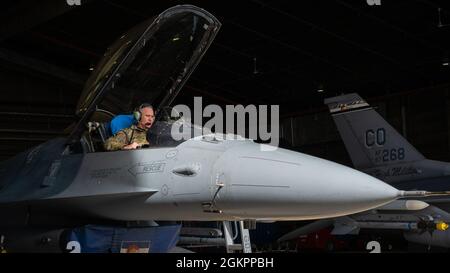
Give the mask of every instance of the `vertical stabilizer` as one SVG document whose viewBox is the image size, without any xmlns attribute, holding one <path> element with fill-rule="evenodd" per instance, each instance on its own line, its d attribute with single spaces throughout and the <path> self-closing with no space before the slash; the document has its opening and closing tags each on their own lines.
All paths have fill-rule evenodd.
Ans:
<svg viewBox="0 0 450 273">
<path fill-rule="evenodd" d="M 416 150 L 412 145 L 389 124 L 364 100 L 356 93 L 349 94 L 325 99 L 325 104 L 327 104 L 348 152 L 356 169 L 365 169 L 383 165 L 400 163 L 416 161 L 425 159 L 423 155 Z"/>
</svg>

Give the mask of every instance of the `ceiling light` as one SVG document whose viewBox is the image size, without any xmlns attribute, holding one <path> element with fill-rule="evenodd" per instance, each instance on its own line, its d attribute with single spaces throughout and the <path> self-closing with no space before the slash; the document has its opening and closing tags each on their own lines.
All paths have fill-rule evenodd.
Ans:
<svg viewBox="0 0 450 273">
<path fill-rule="evenodd" d="M 444 52 L 443 57 L 441 62 L 442 66 L 449 66 L 449 54 L 448 52 Z"/>
<path fill-rule="evenodd" d="M 323 84 L 319 84 L 317 91 L 317 92 L 322 93 L 320 92 L 324 92 L 324 88 Z"/>
</svg>

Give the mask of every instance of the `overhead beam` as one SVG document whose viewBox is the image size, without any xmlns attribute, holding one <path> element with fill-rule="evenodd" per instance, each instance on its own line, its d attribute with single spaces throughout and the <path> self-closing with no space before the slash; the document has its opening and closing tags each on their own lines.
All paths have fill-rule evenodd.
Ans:
<svg viewBox="0 0 450 273">
<path fill-rule="evenodd" d="M 52 130 L 39 130 L 21 129 L 0 129 L 0 133 L 8 133 L 27 134 L 39 134 L 58 135 L 62 135 L 64 134 L 60 131 Z"/>
<path fill-rule="evenodd" d="M 85 75 L 81 75 L 72 71 L 50 64 L 40 60 L 24 56 L 3 48 L 0 48 L 0 60 L 1 60 L 21 66 L 30 69 L 53 76 L 79 85 L 83 85 L 88 77 Z"/>
<path fill-rule="evenodd" d="M 73 115 L 60 114 L 44 113 L 38 113 L 20 112 L 0 112 L 0 116 L 5 116 L 24 117 L 34 117 L 53 118 L 72 118 L 75 116 Z"/>
</svg>

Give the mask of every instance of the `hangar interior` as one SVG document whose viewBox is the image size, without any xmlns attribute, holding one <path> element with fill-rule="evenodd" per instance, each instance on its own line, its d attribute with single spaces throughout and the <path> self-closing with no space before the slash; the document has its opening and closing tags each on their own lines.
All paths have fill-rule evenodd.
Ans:
<svg viewBox="0 0 450 273">
<path fill-rule="evenodd" d="M 284 144 L 296 150 L 346 164 L 351 164 L 341 140 L 323 102 L 324 98 L 342 94 L 356 92 L 373 104 L 383 116 L 426 156 L 438 160 L 450 161 L 449 80 L 448 52 L 449 46 L 450 16 L 446 2 L 426 1 L 408 1 L 384 2 L 379 6 L 370 6 L 364 1 L 315 1 L 303 7 L 287 2 L 253 0 L 231 4 L 223 2 L 199 1 L 192 2 L 216 15 L 223 25 L 215 41 L 174 103 L 192 103 L 192 96 L 203 96 L 204 103 L 233 104 L 280 105 L 281 136 Z M 92 0 L 82 2 L 80 6 L 70 6 L 63 1 L 47 1 L 40 3 L 33 1 L 8 1 L 3 4 L 0 44 L 1 48 L 2 94 L 0 98 L 1 138 L 0 157 L 4 159 L 63 133 L 63 129 L 72 123 L 76 105 L 85 80 L 109 44 L 129 28 L 171 6 L 185 2 L 179 1 L 144 1 Z"/>
<path fill-rule="evenodd" d="M 193 96 L 202 96 L 204 104 L 280 105 L 280 126 L 281 146 L 351 166 L 351 161 L 323 99 L 337 95 L 356 92 L 364 98 L 420 151 L 429 159 L 450 161 L 450 68 L 449 63 L 450 39 L 450 7 L 448 2 L 432 0 L 396 1 L 381 1 L 381 5 L 368 5 L 369 1 L 331 0 L 302 2 L 265 0 L 223 1 L 192 1 L 188 3 L 204 8 L 216 16 L 222 23 L 222 28 L 201 62 L 181 91 L 174 104 L 192 104 Z M 11 1 L 3 1 L 0 19 L 0 76 L 1 81 L 0 112 L 0 161 L 53 138 L 64 135 L 64 129 L 73 123 L 76 104 L 86 80 L 108 46 L 129 28 L 176 4 L 187 4 L 186 1 L 163 1 L 81 0 L 81 5 L 69 5 L 67 1 Z"/>
</svg>

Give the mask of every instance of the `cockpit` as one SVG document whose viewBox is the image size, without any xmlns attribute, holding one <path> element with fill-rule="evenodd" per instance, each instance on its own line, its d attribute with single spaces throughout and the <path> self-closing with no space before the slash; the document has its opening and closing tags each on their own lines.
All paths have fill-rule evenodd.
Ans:
<svg viewBox="0 0 450 273">
<path fill-rule="evenodd" d="M 143 147 L 142 148 L 174 147 L 187 140 L 186 135 L 193 137 L 196 127 L 192 125 L 190 121 L 185 119 L 173 109 L 169 107 L 166 107 L 157 113 L 159 118 L 147 132 L 147 140 L 150 144 Z M 86 153 L 101 152 L 105 151 L 104 144 L 109 137 L 113 136 L 113 132 L 111 129 L 111 121 L 115 116 L 111 113 L 100 109 L 96 111 L 96 121 L 92 121 L 88 122 L 87 127 L 81 138 L 80 143 L 84 152 Z M 182 131 L 186 129 L 190 131 L 187 133 Z M 122 125 L 124 129 L 128 127 Z"/>
<path fill-rule="evenodd" d="M 77 106 L 77 113 L 78 121 L 68 139 L 68 145 L 81 145 L 86 152 L 104 151 L 101 147 L 104 142 L 111 134 L 109 123 L 117 115 L 130 114 L 136 106 L 146 102 L 151 103 L 156 109 L 156 121 L 148 133 L 148 141 L 156 146 L 178 145 L 181 141 L 173 139 L 171 129 L 174 123 L 187 122 L 180 117 L 174 116 L 169 106 L 178 94 L 180 90 L 189 77 L 212 42 L 220 27 L 220 22 L 213 16 L 202 9 L 191 6 L 178 6 L 165 11 L 155 18 L 145 21 L 122 36 L 109 48 L 90 76 L 85 86 Z"/>
</svg>

